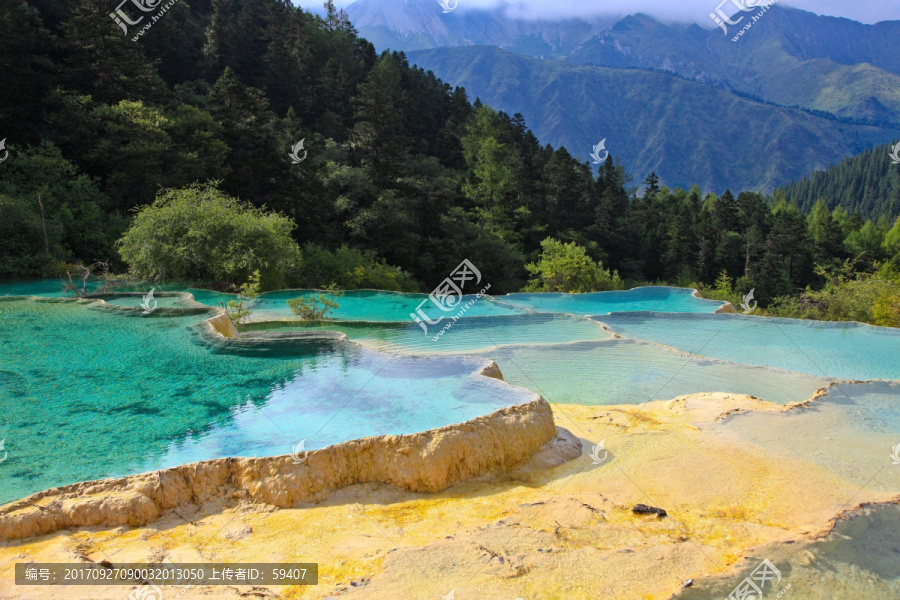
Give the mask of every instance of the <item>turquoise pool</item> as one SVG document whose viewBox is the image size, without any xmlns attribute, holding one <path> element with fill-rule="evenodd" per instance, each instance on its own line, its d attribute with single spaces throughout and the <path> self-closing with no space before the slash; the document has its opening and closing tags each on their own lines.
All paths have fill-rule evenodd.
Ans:
<svg viewBox="0 0 900 600">
<path fill-rule="evenodd" d="M 291 331 L 313 331 L 317 330 L 338 331 L 345 334 L 351 339 L 374 349 L 395 353 L 418 354 L 466 353 L 509 344 L 544 344 L 608 340 L 612 336 L 604 330 L 601 324 L 586 319 L 554 314 L 521 314 L 502 317 L 472 317 L 461 319 L 454 324 L 452 329 L 435 341 L 433 335 L 427 335 L 413 322 L 322 322 L 311 324 L 287 321 L 274 323 L 251 323 L 241 329 L 249 333 L 258 330 Z"/>
<path fill-rule="evenodd" d="M 822 377 L 860 380 L 879 379 L 900 379 L 900 329 L 877 327 L 862 324 L 823 322 L 728 314 L 686 315 L 639 313 L 630 313 L 595 317 L 625 337 L 650 341 L 695 354 L 741 363 L 779 368 Z"/>
<path fill-rule="evenodd" d="M 12 281 L 0 282 L 0 296 L 28 296 L 51 297 L 62 297 L 66 296 L 63 283 L 58 279 L 45 279 L 41 280 Z M 172 283 L 164 284 L 134 283 L 121 286 L 118 291 L 148 293 L 152 288 L 157 291 L 178 292 L 184 291 L 194 294 L 198 302 L 218 306 L 221 302 L 235 297 L 234 295 Z M 97 289 L 97 280 L 91 280 L 86 287 L 89 291 Z"/>
<path fill-rule="evenodd" d="M 542 312 L 565 313 L 583 316 L 596 315 L 620 312 L 645 311 L 684 313 L 708 313 L 713 312 L 725 303 L 718 301 L 700 298 L 693 295 L 693 290 L 681 288 L 655 287 L 645 287 L 626 291 L 601 292 L 582 294 L 540 293 L 542 294 L 517 293 L 498 297 L 497 302 L 512 307 Z"/>
<path fill-rule="evenodd" d="M 221 456 L 259 456 L 285 454 L 303 438 L 308 449 L 366 436 L 410 433 L 466 420 L 531 398 L 532 394 L 474 374 L 485 361 L 462 357 L 430 358 L 399 357 L 369 351 L 352 344 L 329 342 L 272 346 L 267 353 L 222 350 L 205 342 L 196 325 L 209 315 L 131 317 L 78 302 L 0 300 L 0 333 L 4 349 L 0 357 L 0 408 L 4 415 L 0 429 L 8 457 L 1 465 L 0 503 L 47 488 L 83 480 L 120 475 Z"/>
<path fill-rule="evenodd" d="M 478 299 L 473 295 L 463 296 L 458 305 L 462 306 L 471 301 L 476 301 L 465 313 L 465 317 L 490 316 L 506 316 L 533 312 L 567 314 L 580 316 L 631 311 L 652 311 L 684 313 L 707 313 L 715 311 L 723 303 L 693 296 L 693 290 L 677 288 L 649 287 L 636 290 L 582 294 L 512 294 L 501 296 L 484 296 Z M 455 310 L 443 314 L 432 306 L 426 294 L 406 294 L 365 290 L 347 292 L 337 300 L 341 307 L 330 314 L 331 318 L 352 321 L 391 322 L 410 322 L 410 316 L 425 301 L 425 312 L 433 319 L 439 316 L 449 317 L 457 314 Z M 294 318 L 286 303 L 288 299 L 315 293 L 309 290 L 285 290 L 263 294 L 253 302 L 254 321 L 261 321 Z"/>
<path fill-rule="evenodd" d="M 342 296 L 336 299 L 341 307 L 328 314 L 330 318 L 353 321 L 392 322 L 410 322 L 410 317 L 424 301 L 428 307 L 431 303 L 426 294 L 408 294 L 368 290 L 346 291 Z M 262 294 L 251 305 L 254 312 L 253 320 L 266 320 L 295 318 L 287 304 L 287 300 L 298 297 L 321 293 L 308 290 L 284 290 Z M 483 296 L 466 312 L 466 316 L 482 316 L 513 315 L 524 311 L 501 305 L 488 296 Z M 463 305 L 476 298 L 472 295 L 464 295 L 459 303 Z M 459 311 L 454 310 L 447 314 L 452 315 Z M 438 311 L 432 307 L 429 313 Z"/>
<path fill-rule="evenodd" d="M 803 400 L 836 378 L 900 380 L 900 332 L 874 327 L 712 314 L 722 303 L 698 299 L 685 289 L 653 288 L 583 295 L 525 294 L 481 298 L 440 338 L 427 334 L 408 317 L 427 296 L 366 291 L 347 292 L 333 321 L 310 324 L 287 321 L 248 324 L 241 329 L 258 343 L 212 343 L 199 324 L 215 312 L 174 297 L 158 297 L 162 310 L 146 316 L 139 310 L 140 296 L 109 297 L 108 306 L 62 299 L 58 281 L 2 284 L 0 294 L 40 296 L 44 299 L 0 298 L 0 408 L 5 416 L 0 431 L 9 458 L 0 464 L 0 503 L 53 486 L 225 456 L 262 456 L 288 453 L 301 439 L 309 449 L 370 435 L 410 433 L 466 420 L 541 394 L 552 402 L 591 404 L 640 403 L 695 392 L 741 392 L 779 403 Z M 846 401 L 868 405 L 876 418 L 897 428 L 900 391 L 891 385 Z M 262 295 L 253 306 L 256 318 L 290 319 L 286 300 L 303 292 L 281 291 Z M 338 331 L 348 337 L 284 342 L 270 335 L 294 332 Z M 510 385 L 475 374 L 489 359 L 497 362 Z M 183 287 L 211 308 L 234 296 Z M 172 285 L 156 287 L 158 291 L 179 289 Z"/>
</svg>

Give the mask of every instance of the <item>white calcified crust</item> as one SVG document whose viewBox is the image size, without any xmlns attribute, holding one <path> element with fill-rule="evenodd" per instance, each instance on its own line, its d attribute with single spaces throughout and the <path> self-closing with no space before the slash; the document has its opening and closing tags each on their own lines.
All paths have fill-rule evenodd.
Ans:
<svg viewBox="0 0 900 600">
<path fill-rule="evenodd" d="M 157 519 L 166 511 L 183 506 L 211 504 L 223 507 L 241 502 L 262 503 L 284 508 L 325 499 L 334 490 L 357 483 L 381 482 L 412 492 L 439 492 L 461 482 L 519 466 L 558 436 L 550 405 L 539 396 L 534 400 L 461 423 L 410 435 L 370 437 L 346 442 L 309 452 L 304 462 L 296 465 L 290 456 L 259 458 L 227 458 L 205 461 L 122 478 L 80 483 L 44 491 L 0 508 L 0 540 L 18 539 L 81 527 L 142 526 Z"/>
</svg>

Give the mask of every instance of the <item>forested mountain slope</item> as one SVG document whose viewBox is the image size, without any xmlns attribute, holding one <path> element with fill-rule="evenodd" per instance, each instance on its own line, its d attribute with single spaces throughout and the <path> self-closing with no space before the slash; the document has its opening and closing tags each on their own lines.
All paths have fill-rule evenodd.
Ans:
<svg viewBox="0 0 900 600">
<path fill-rule="evenodd" d="M 889 139 L 900 129 L 842 122 L 798 110 L 774 106 L 660 71 L 617 69 L 535 59 L 487 46 L 471 46 L 409 52 L 411 62 L 434 71 L 438 77 L 461 85 L 487 103 L 502 110 L 521 112 L 540 140 L 566 147 L 581 159 L 589 160 L 592 146 L 606 138 L 606 148 L 616 154 L 629 171 L 642 178 L 655 171 L 666 185 L 688 187 L 695 183 L 705 190 L 721 192 L 727 187 L 766 191 Z"/>
<path fill-rule="evenodd" d="M 239 215 L 281 213 L 289 241 L 303 247 L 301 264 L 281 270 L 287 279 L 263 283 L 289 287 L 324 286 L 338 279 L 363 288 L 395 284 L 429 291 L 466 258 L 479 268 L 494 293 L 520 291 L 543 247 L 583 252 L 632 281 L 666 281 L 688 285 L 730 281 L 764 301 L 824 282 L 817 264 L 833 269 L 850 259 L 854 269 L 875 269 L 881 262 L 900 258 L 900 223 L 868 222 L 818 202 L 808 216 L 782 199 L 749 190 L 711 194 L 692 184 L 727 178 L 789 179 L 803 164 L 823 166 L 885 134 L 876 127 L 841 123 L 748 100 L 715 88 L 662 73 L 613 69 L 534 60 L 494 48 L 472 47 L 440 51 L 468 59 L 450 64 L 459 75 L 496 86 L 499 111 L 411 65 L 403 53 L 378 53 L 331 4 L 321 18 L 292 6 L 285 0 L 228 0 L 175 4 L 147 28 L 122 26 L 112 19 L 105 0 L 16 0 L 0 5 L 0 30 L 9 44 L 0 57 L 0 130 L 5 140 L 0 173 L 0 278 L 54 275 L 65 262 L 111 260 L 114 270 L 124 270 L 120 241 L 140 208 L 216 195 L 229 208 L 239 200 L 259 210 L 200 216 L 240 227 Z M 126 252 L 132 255 L 175 247 L 175 254 L 196 252 L 197 231 L 179 231 L 163 239 L 151 225 Z M 538 142 L 521 113 L 548 116 L 541 135 L 554 136 L 572 123 L 585 129 L 567 149 Z M 668 169 L 684 189 L 667 188 L 654 173 L 632 180 L 620 157 L 650 169 Z M 584 114 L 560 110 L 574 89 L 593 112 Z M 597 148 L 597 166 L 588 154 L 604 136 L 611 154 Z M 247 256 L 215 256 L 216 263 L 242 262 Z M 631 154 L 622 140 L 637 140 L 644 150 Z M 219 288 L 247 283 L 233 278 L 213 281 Z"/>
<path fill-rule="evenodd" d="M 872 218 L 885 217 L 894 219 L 900 216 L 900 167 L 891 157 L 892 145 L 874 147 L 858 155 L 845 159 L 823 171 L 818 171 L 779 189 L 787 200 L 798 205 L 802 210 L 809 211 L 820 200 L 824 200 L 830 208 L 841 207 L 852 213 Z"/>
</svg>

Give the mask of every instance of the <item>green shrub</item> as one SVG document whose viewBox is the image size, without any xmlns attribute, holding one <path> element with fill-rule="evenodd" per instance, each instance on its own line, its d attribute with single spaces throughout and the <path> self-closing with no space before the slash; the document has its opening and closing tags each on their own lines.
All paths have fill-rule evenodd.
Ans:
<svg viewBox="0 0 900 600">
<path fill-rule="evenodd" d="M 234 325 L 245 321 L 252 314 L 252 310 L 248 307 L 248 303 L 258 297 L 260 290 L 260 273 L 257 269 L 250 277 L 249 280 L 242 285 L 237 298 L 228 301 L 224 306 L 227 315 Z"/>
<path fill-rule="evenodd" d="M 713 286 L 695 282 L 687 286 L 696 289 L 697 289 L 701 296 L 708 299 L 730 302 L 738 310 L 743 300 L 743 296 L 741 292 L 736 289 L 733 281 L 728 275 L 727 271 L 723 270 L 719 275 Z M 737 284 L 740 290 L 751 285 L 742 278 Z"/>
<path fill-rule="evenodd" d="M 138 212 L 132 225 L 118 242 L 120 253 L 135 277 L 150 281 L 211 281 L 221 286 L 234 288 L 240 282 L 246 282 L 254 272 L 260 271 L 262 289 L 271 289 L 283 285 L 286 270 L 299 264 L 300 251 L 290 234 L 295 226 L 292 220 L 282 215 L 261 210 L 222 193 L 212 184 L 196 184 L 185 188 L 161 192 L 153 204 L 145 207 Z"/>
<path fill-rule="evenodd" d="M 327 283 L 333 284 L 340 289 L 375 289 L 393 291 L 416 292 L 421 288 L 412 276 L 398 267 L 391 266 L 378 259 L 374 251 L 353 249 L 346 246 L 330 251 L 313 244 L 308 244 L 302 248 L 301 266 L 292 277 L 293 287 L 312 289 L 322 288 Z"/>
<path fill-rule="evenodd" d="M 586 254 L 586 250 L 573 242 L 566 244 L 552 238 L 548 238 L 541 243 L 543 251 L 538 262 L 526 265 L 527 271 L 534 276 L 522 290 L 526 292 L 546 292 L 579 293 L 624 289 L 624 285 L 616 270 L 612 272 L 603 268 L 602 263 L 596 263 Z"/>
<path fill-rule="evenodd" d="M 855 273 L 848 260 L 842 268 L 834 272 L 827 273 L 820 269 L 820 274 L 826 277 L 826 285 L 819 291 L 808 288 L 798 297 L 787 296 L 777 297 L 765 311 L 768 315 L 784 317 L 836 321 L 856 321 L 885 326 L 900 327 L 900 275 L 889 266 L 882 266 L 876 273 Z"/>
<path fill-rule="evenodd" d="M 333 283 L 327 289 L 329 295 L 321 294 L 312 294 L 307 297 L 300 297 L 287 300 L 287 303 L 293 313 L 304 320 L 323 320 L 328 318 L 327 314 L 330 310 L 339 308 L 340 304 L 331 298 L 343 297 L 343 292 L 337 290 Z"/>
<path fill-rule="evenodd" d="M 41 218 L 36 201 L 0 194 L 0 279 L 29 276 L 42 275 L 56 262 L 51 254 L 45 253 L 45 239 L 43 235 Z M 53 230 L 55 241 L 57 232 Z"/>
</svg>

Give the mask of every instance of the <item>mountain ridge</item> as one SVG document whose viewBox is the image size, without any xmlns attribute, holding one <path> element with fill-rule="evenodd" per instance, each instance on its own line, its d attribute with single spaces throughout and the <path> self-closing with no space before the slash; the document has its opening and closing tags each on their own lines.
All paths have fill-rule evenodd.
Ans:
<svg viewBox="0 0 900 600">
<path fill-rule="evenodd" d="M 582 42 L 610 27 L 617 21 L 617 17 L 598 17 L 589 19 L 573 18 L 554 20 L 515 19 L 507 17 L 503 9 L 467 9 L 463 7 L 444 14 L 438 2 L 431 0 L 358 0 L 345 9 L 361 36 L 372 42 L 379 52 L 386 49 L 408 51 L 438 47 L 488 44 L 506 48 L 531 56 L 566 55 Z"/>
<path fill-rule="evenodd" d="M 564 145 L 577 158 L 588 161 L 591 146 L 607 137 L 607 148 L 639 180 L 655 171 L 665 185 L 687 188 L 694 184 L 719 193 L 727 187 L 768 191 L 891 138 L 890 131 L 876 126 L 845 123 L 816 116 L 802 110 L 764 104 L 697 82 L 656 71 L 580 65 L 530 58 L 490 46 L 467 46 L 409 52 L 410 61 L 435 73 L 441 79 L 464 87 L 474 96 L 502 111 L 522 114 L 540 140 L 555 146 Z M 711 122 L 719 129 L 709 131 Z"/>
<path fill-rule="evenodd" d="M 347 8 L 362 35 L 368 35 L 372 24 L 380 28 L 372 42 L 380 49 L 393 42 L 410 55 L 412 62 L 508 113 L 522 113 L 542 142 L 569 147 L 579 158 L 594 130 L 605 132 L 591 144 L 616 130 L 615 111 L 595 96 L 610 82 L 608 71 L 584 71 L 577 67 L 611 68 L 629 75 L 615 80 L 620 89 L 639 88 L 644 95 L 611 93 L 622 102 L 639 106 L 651 98 L 643 72 L 663 73 L 751 101 L 747 103 L 660 79 L 658 85 L 669 94 L 673 109 L 667 118 L 661 109 L 654 112 L 654 136 L 618 135 L 617 157 L 641 179 L 655 169 L 667 185 L 699 184 L 720 192 L 727 187 L 768 191 L 895 137 L 900 131 L 900 59 L 888 51 L 900 37 L 900 21 L 886 21 L 870 25 L 776 5 L 767 10 L 737 42 L 730 41 L 750 15 L 734 15 L 743 21 L 725 34 L 710 21 L 709 30 L 696 23 L 664 23 L 643 12 L 607 20 L 528 21 L 508 17 L 502 10 L 463 9 L 443 14 L 438 3 L 427 0 L 402 0 L 374 21 L 368 16 L 387 4 L 382 0 L 359 0 Z M 700 164 L 708 157 L 671 140 L 696 137 L 700 146 L 718 147 L 717 161 L 734 162 L 723 167 Z M 518 73 L 537 78 L 532 86 L 510 81 L 507 60 L 513 60 Z M 737 130 L 763 118 L 769 139 Z M 695 157 L 690 161 L 664 154 L 668 143 Z M 541 68 L 517 61 L 512 54 L 549 62 Z M 550 93 L 558 107 L 527 96 Z M 758 115 L 760 105 L 773 108 L 775 119 Z M 790 137 L 806 140 L 809 148 L 798 148 Z M 789 165 L 774 165 L 771 157 L 783 156 Z M 401 41 L 392 37 L 391 29 L 407 32 Z M 396 12 L 402 13 L 406 21 L 392 21 Z M 676 173 L 667 163 L 679 165 L 685 171 Z M 492 46 L 512 55 L 487 52 Z M 728 115 L 721 109 L 726 106 L 739 114 Z M 714 138 L 729 135 L 731 144 Z M 643 117 L 635 112 L 631 118 L 639 122 Z M 471 54 L 461 49 L 476 48 Z"/>
</svg>

